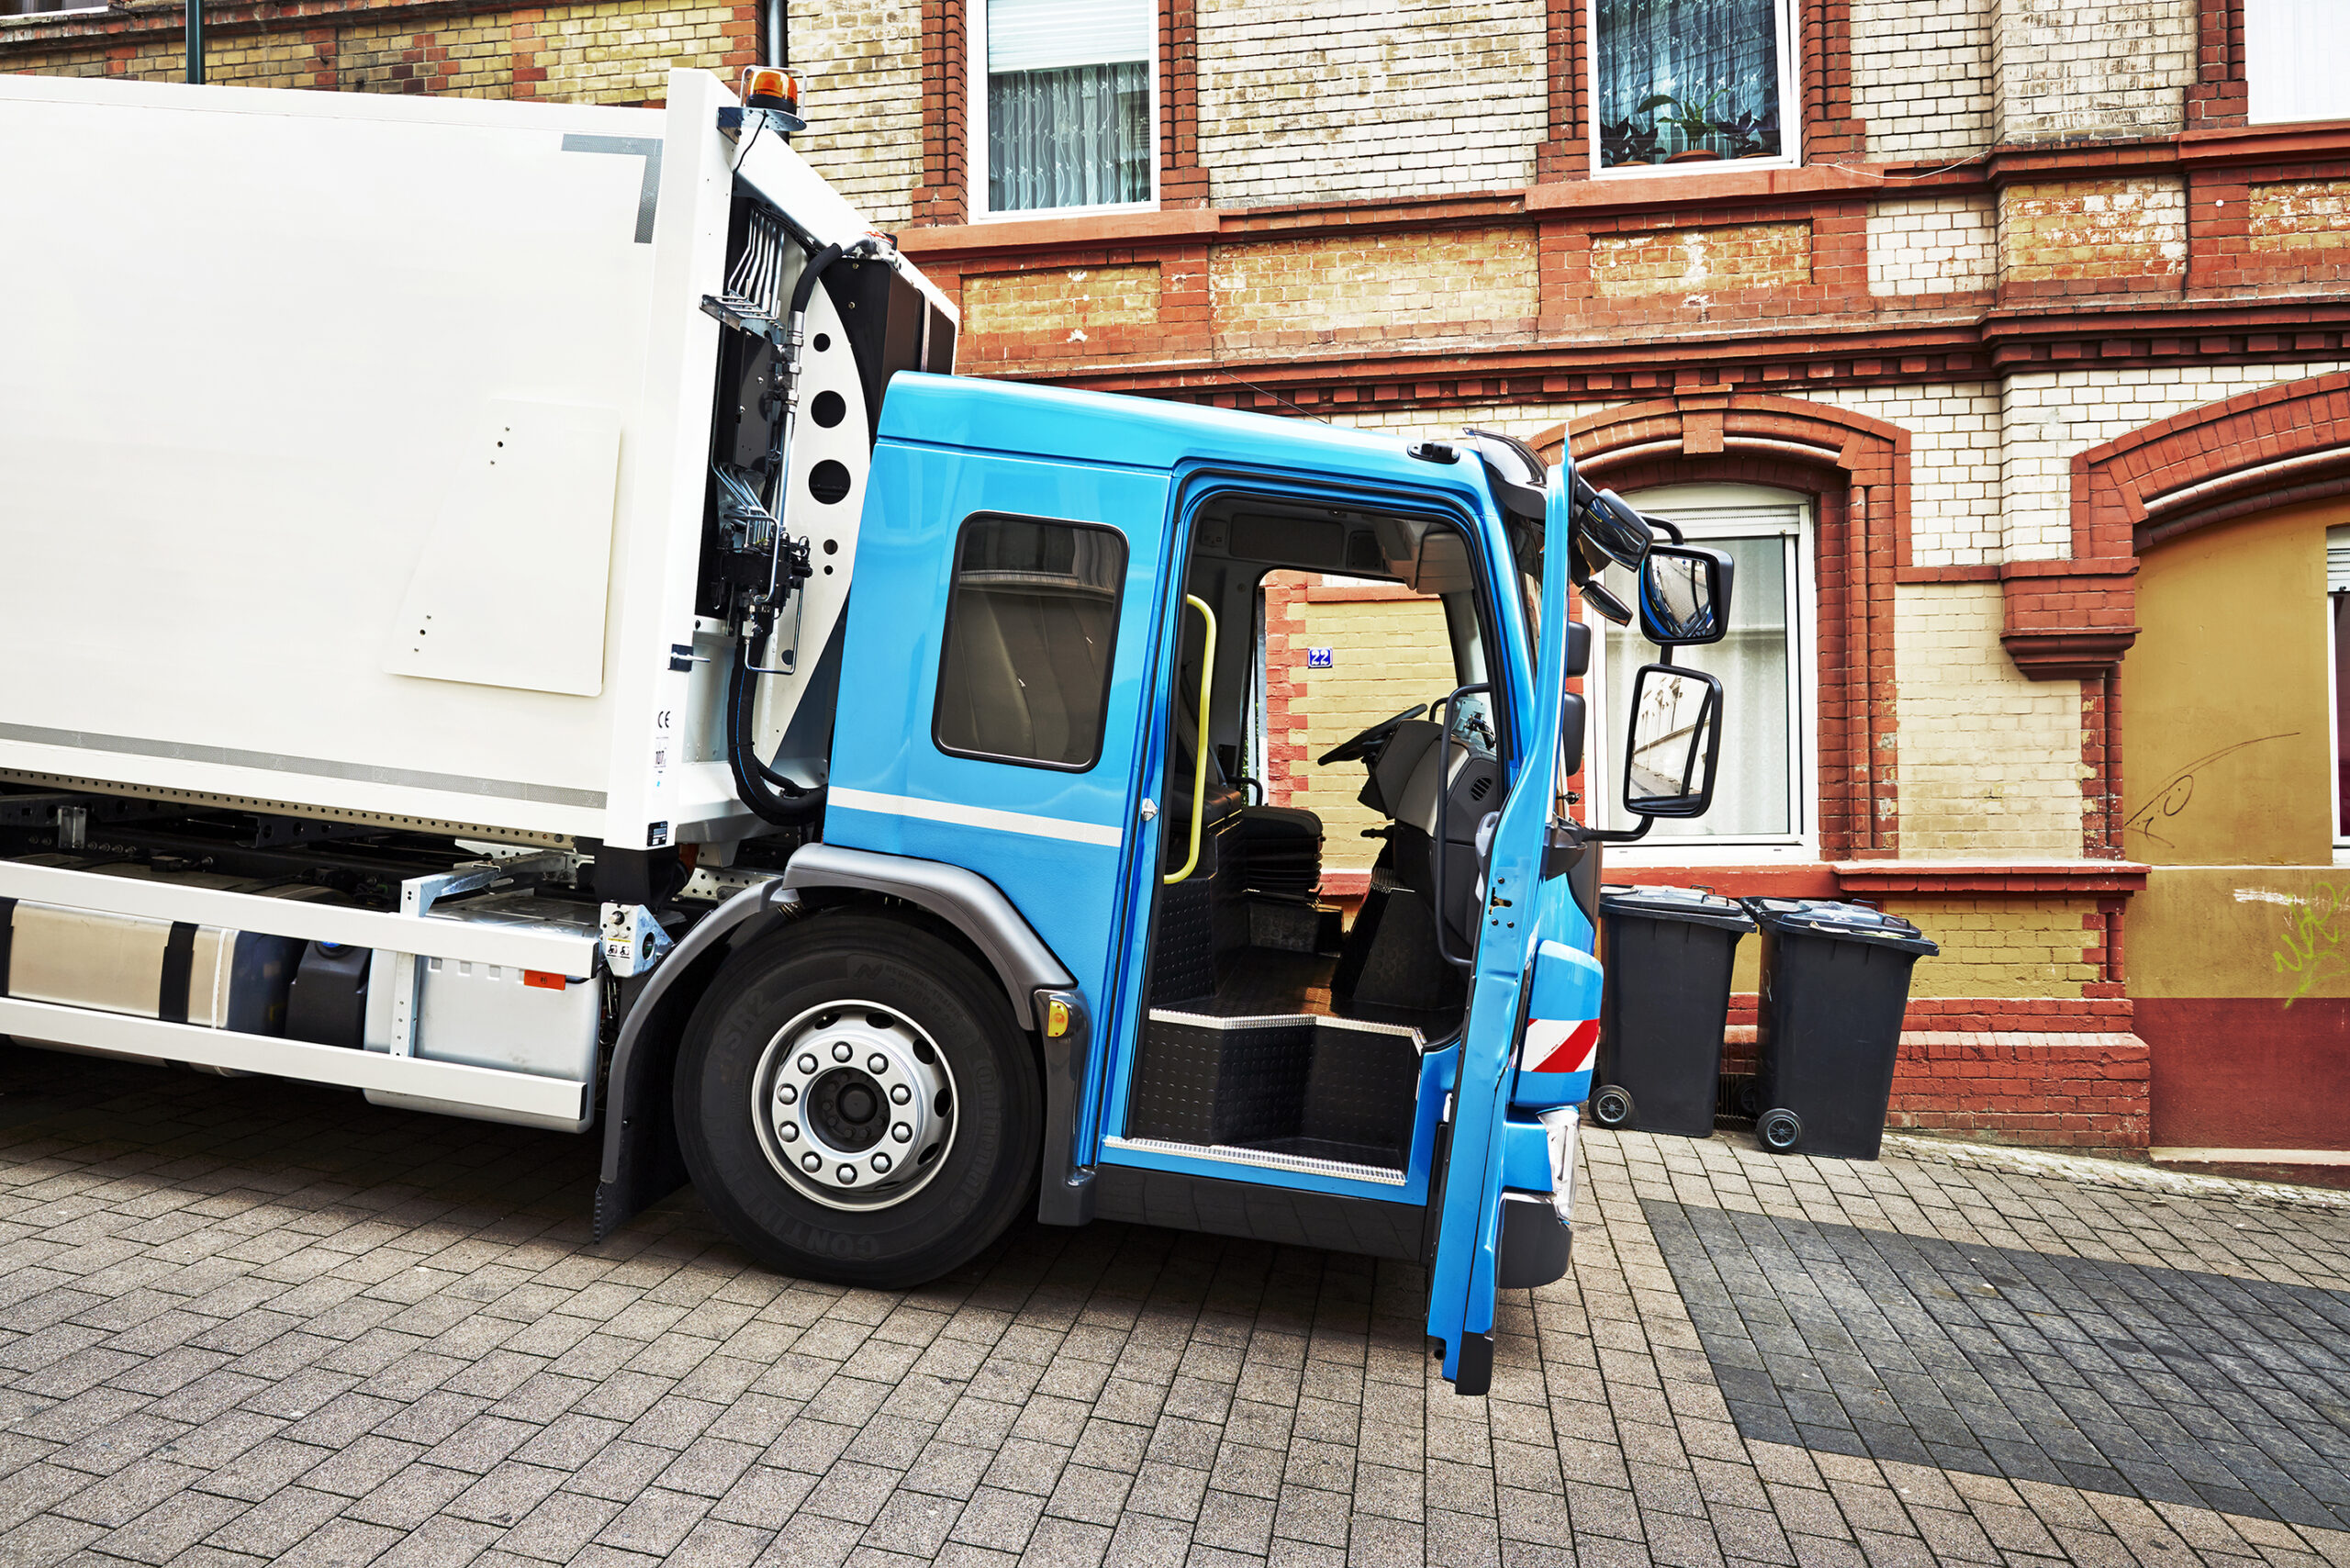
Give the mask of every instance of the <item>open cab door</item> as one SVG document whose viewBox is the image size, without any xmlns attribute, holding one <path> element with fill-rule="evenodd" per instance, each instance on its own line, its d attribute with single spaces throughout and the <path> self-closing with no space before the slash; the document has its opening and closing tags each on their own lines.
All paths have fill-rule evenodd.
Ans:
<svg viewBox="0 0 2350 1568">
<path fill-rule="evenodd" d="M 1654 545 L 1651 521 L 1610 492 L 1593 492 L 1563 461 L 1544 489 L 1542 588 L 1528 738 L 1492 841 L 1449 1136 L 1440 1170 L 1427 1329 L 1443 1347 L 1443 1373 L 1461 1394 L 1483 1394 L 1491 1386 L 1497 1291 L 1550 1283 L 1566 1271 L 1578 1109 L 1589 1094 L 1601 1013 L 1601 967 L 1595 955 L 1598 843 L 1641 836 L 1650 819 L 1701 815 L 1710 799 L 1718 750 L 1721 687 L 1709 676 L 1669 665 L 1673 646 L 1717 641 L 1727 622 L 1730 561 L 1719 552 Z M 1669 660 L 1639 672 L 1623 801 L 1642 827 L 1612 834 L 1587 829 L 1565 816 L 1565 781 L 1581 767 L 1584 702 L 1566 687 L 1588 666 L 1590 628 L 1570 618 L 1570 588 L 1580 587 L 1599 612 L 1626 622 L 1634 615 L 1588 575 L 1609 560 L 1638 573 L 1640 628 Z"/>
</svg>

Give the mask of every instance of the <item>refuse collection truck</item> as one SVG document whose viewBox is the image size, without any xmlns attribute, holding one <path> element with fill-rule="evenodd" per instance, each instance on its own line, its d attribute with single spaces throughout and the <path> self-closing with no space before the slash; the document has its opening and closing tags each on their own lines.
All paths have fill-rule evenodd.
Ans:
<svg viewBox="0 0 2350 1568">
<path fill-rule="evenodd" d="M 1569 612 L 1573 588 L 1668 649 L 1720 634 L 1729 565 L 1498 435 L 1422 441 L 1167 402 L 955 376 L 956 308 L 793 151 L 788 84 L 677 72 L 661 109 L 0 78 L 0 297 L 11 301 L 0 410 L 0 1031 L 18 1044 L 357 1089 L 371 1102 L 599 1137 L 598 1235 L 688 1182 L 744 1249 L 779 1271 L 885 1288 L 925 1281 L 971 1258 L 1024 1214 L 1055 1226 L 1113 1218 L 1426 1262 L 1428 1330 L 1462 1392 L 1486 1386 L 1496 1289 L 1543 1283 L 1565 1269 L 1574 1139 L 1600 1008 L 1593 936 L 1601 833 L 1574 820 L 1589 630 Z M 1441 610 L 1443 679 L 1318 759 L 1356 774 L 1379 843 L 1360 911 L 1321 902 L 1322 823 L 1247 777 L 1263 685 L 1254 609 L 1270 573 L 1402 587 Z M 1721 731 L 1712 678 L 1661 662 L 1639 676 L 1619 784 L 1641 821 L 1704 810 Z"/>
</svg>

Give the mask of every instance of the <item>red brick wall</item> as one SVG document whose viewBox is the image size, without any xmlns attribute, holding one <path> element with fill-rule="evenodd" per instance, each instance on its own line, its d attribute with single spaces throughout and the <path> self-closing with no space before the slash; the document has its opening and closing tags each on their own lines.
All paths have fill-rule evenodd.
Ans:
<svg viewBox="0 0 2350 1568">
<path fill-rule="evenodd" d="M 2135 1151 L 2148 1148 L 2151 1124 L 2151 1056 L 2146 1043 L 2129 1032 L 2038 1032 L 2010 1027 L 1993 1034 L 1986 1028 L 1906 1030 L 1900 1041 L 1886 1122 L 1888 1129 L 2052 1148 Z M 1725 1047 L 1725 1072 L 1739 1076 L 1755 1070 L 1754 1028 L 1734 1025 Z"/>
</svg>

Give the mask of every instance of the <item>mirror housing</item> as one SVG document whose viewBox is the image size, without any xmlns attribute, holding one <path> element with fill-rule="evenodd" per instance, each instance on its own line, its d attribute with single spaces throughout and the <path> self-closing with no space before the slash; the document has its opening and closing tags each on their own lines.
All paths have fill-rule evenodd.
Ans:
<svg viewBox="0 0 2350 1568">
<path fill-rule="evenodd" d="M 1632 689 L 1630 731 L 1626 750 L 1623 804 L 1627 813 L 1645 818 L 1686 819 L 1701 816 L 1709 809 L 1715 785 L 1720 743 L 1724 689 L 1712 675 L 1685 667 L 1651 664 L 1638 670 Z"/>
<path fill-rule="evenodd" d="M 1651 643 L 1665 648 L 1707 644 L 1719 642 L 1728 632 L 1735 562 L 1726 552 L 1707 547 L 1658 544 L 1651 548 L 1639 572 L 1638 607 L 1642 634 Z"/>
<path fill-rule="evenodd" d="M 1574 528 L 1576 537 L 1586 561 L 1595 568 L 1609 562 L 1638 572 L 1650 551 L 1654 535 L 1641 513 L 1612 490 L 1592 491 L 1586 486 L 1578 487 Z"/>
</svg>

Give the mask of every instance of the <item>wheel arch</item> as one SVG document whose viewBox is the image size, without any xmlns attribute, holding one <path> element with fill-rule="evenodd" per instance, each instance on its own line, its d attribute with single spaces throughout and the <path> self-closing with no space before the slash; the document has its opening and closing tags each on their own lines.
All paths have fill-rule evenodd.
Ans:
<svg viewBox="0 0 2350 1568">
<path fill-rule="evenodd" d="M 942 863 L 819 844 L 798 849 L 780 878 L 739 892 L 690 928 L 626 1004 L 607 1080 L 602 1162 L 594 1204 L 594 1234 L 599 1241 L 687 1181 L 671 1105 L 670 1076 L 688 1021 L 733 946 L 805 910 L 811 895 L 854 907 L 890 897 L 909 902 L 946 927 L 1003 987 L 1016 1025 L 1034 1042 L 1036 1036 L 1035 994 L 1040 990 L 1073 992 L 1075 980 L 999 889 L 975 872 Z"/>
</svg>

